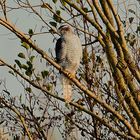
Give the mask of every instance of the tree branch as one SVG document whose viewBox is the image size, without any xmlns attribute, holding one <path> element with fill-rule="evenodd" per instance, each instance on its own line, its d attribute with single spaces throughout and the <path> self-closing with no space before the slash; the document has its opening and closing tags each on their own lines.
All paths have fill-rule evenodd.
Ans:
<svg viewBox="0 0 140 140">
<path fill-rule="evenodd" d="M 88 110 L 82 106 L 77 103 L 71 102 L 70 101 L 70 105 L 71 105 L 90 115 L 95 118 L 99 121 L 104 125 L 110 129 L 111 131 L 124 138 L 127 138 L 132 139 L 132 137 L 127 135 L 124 133 L 119 131 L 118 129 L 112 127 L 114 126 L 112 124 L 107 121 L 109 120 L 100 117 L 93 112 L 89 110 Z M 34 87 L 40 90 L 46 95 L 46 94 L 51 96 L 63 102 L 64 102 L 66 101 L 62 98 L 58 96 L 53 93 L 52 93 L 47 90 L 45 89 L 47 88 L 42 87 L 39 85 L 35 83 L 21 74 L 20 72 L 10 65 L 5 62 L 1 59 L 0 60 L 0 61 L 4 63 L 5 65 L 6 66 L 12 70 L 17 74 L 23 79 L 29 83 Z M 25 125 L 26 127 L 24 120 L 24 119 L 18 111 L 12 108 L 11 108 L 19 117 L 25 128 Z"/>
<path fill-rule="evenodd" d="M 108 104 L 103 101 L 97 96 L 92 92 L 89 90 L 84 86 L 76 79 L 75 78 L 71 78 L 71 76 L 65 71 L 44 52 L 43 50 L 36 46 L 34 42 L 33 42 L 21 32 L 11 24 L 10 23 L 9 21 L 5 21 L 4 19 L 0 18 L 0 24 L 4 26 L 11 31 L 18 37 L 23 41 L 25 42 L 31 47 L 35 50 L 45 59 L 66 76 L 78 87 L 90 97 L 94 99 L 103 107 L 105 108 L 115 116 L 127 127 L 131 134 L 133 136 L 137 138 L 140 138 L 140 134 L 137 133 L 133 128 L 129 122 L 112 107 L 108 105 Z M 63 100 L 62 98 L 58 97 L 57 97 L 58 99 Z M 55 97 L 57 96 L 51 95 Z M 13 67 L 8 66 L 11 68 Z M 34 86 L 36 87 L 35 83 Z M 28 83 L 29 82 L 27 78 Z M 20 76 L 22 76 L 21 74 Z"/>
<path fill-rule="evenodd" d="M 3 98 L 0 97 L 0 102 L 2 102 L 2 104 L 3 104 L 9 109 L 13 111 L 19 118 L 22 124 L 25 129 L 26 132 L 29 139 L 29 140 L 33 140 L 30 132 L 29 131 L 29 130 L 26 124 L 24 119 L 21 114 L 17 109 L 10 105 L 6 102 L 5 102 Z"/>
</svg>

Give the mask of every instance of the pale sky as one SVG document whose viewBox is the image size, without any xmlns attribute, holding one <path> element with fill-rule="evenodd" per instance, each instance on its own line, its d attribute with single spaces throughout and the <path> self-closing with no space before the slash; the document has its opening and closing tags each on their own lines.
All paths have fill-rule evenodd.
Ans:
<svg viewBox="0 0 140 140">
<path fill-rule="evenodd" d="M 8 63 L 13 65 L 15 63 L 14 60 L 18 58 L 17 55 L 20 51 L 21 52 L 25 50 L 20 46 L 20 40 L 13 34 L 2 26 L 0 24 L 0 43 L 1 41 L 0 50 L 0 58 L 4 59 Z M 26 33 L 28 33 L 29 28 L 34 29 L 38 32 L 40 31 L 42 25 L 43 25 L 35 15 L 34 16 L 25 11 L 21 10 L 16 10 L 7 14 L 10 21 L 14 24 L 22 31 Z M 44 34 L 42 35 L 38 35 L 34 37 L 34 38 L 39 46 L 40 47 L 44 50 L 47 51 L 49 47 L 53 47 L 51 48 L 54 49 L 53 39 L 52 36 L 48 36 L 48 34 Z M 8 88 L 14 91 L 14 90 L 18 88 L 15 88 L 17 79 L 13 83 L 13 76 L 12 76 L 6 72 L 8 71 L 4 69 L 6 68 L 0 68 L 0 79 L 6 79 L 6 83 Z M 39 0 L 34 0 L 34 2 L 37 1 Z M 9 0 L 10 3 L 11 0 Z M 12 79 L 12 83 L 11 81 Z"/>
<path fill-rule="evenodd" d="M 16 62 L 13 61 L 18 58 L 17 56 L 19 52 L 21 52 L 25 50 L 20 45 L 20 40 L 13 34 L 2 26 L 0 25 L 0 48 L 0 58 L 12 65 Z M 28 33 L 29 28 L 34 29 L 38 32 L 40 31 L 42 25 L 43 25 L 35 15 L 29 14 L 29 13 L 22 10 L 16 10 L 12 12 L 10 12 L 8 13 L 8 17 L 10 21 L 14 24 L 22 31 L 26 33 Z M 7 72 L 10 70 L 4 67 L 0 67 L 0 80 L 5 80 L 7 89 L 14 95 L 18 95 L 24 92 L 23 88 L 21 86 L 17 80 L 12 75 Z M 47 51 L 49 47 L 53 47 L 50 49 L 54 49 L 53 37 L 52 36 L 48 36 L 48 34 L 44 34 L 42 35 L 38 35 L 34 37 L 34 41 L 35 39 L 39 47 L 46 51 Z M 60 136 L 58 134 L 53 134 L 52 139 L 50 140 L 56 140 L 54 139 L 55 135 L 61 140 Z M 13 5 L 12 0 L 7 0 L 9 3 Z M 2 91 L 3 87 L 1 85 L 0 87 L 0 91 Z M 38 0 L 34 0 L 34 2 L 38 2 Z M 37 66 L 37 69 L 42 68 Z M 0 15 L 1 17 L 1 13 Z"/>
</svg>

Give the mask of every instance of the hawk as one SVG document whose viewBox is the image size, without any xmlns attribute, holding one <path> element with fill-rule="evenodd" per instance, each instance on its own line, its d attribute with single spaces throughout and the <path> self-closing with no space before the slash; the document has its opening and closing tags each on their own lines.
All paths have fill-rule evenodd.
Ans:
<svg viewBox="0 0 140 140">
<path fill-rule="evenodd" d="M 60 38 L 57 40 L 55 48 L 56 58 L 57 63 L 65 70 L 69 73 L 72 75 L 70 76 L 75 76 L 77 70 L 79 66 L 81 58 L 82 58 L 82 46 L 79 38 L 74 32 L 72 27 L 68 25 L 63 25 L 58 28 L 58 32 L 60 33 Z M 63 88 L 63 92 L 65 101 L 68 103 L 71 101 L 72 95 L 72 84 L 68 78 L 66 78 L 62 73 L 61 75 L 61 80 Z"/>
</svg>

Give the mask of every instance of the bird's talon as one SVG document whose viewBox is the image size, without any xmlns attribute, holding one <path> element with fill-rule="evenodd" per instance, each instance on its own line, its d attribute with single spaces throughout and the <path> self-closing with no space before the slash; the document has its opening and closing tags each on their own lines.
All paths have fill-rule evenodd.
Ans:
<svg viewBox="0 0 140 140">
<path fill-rule="evenodd" d="M 75 74 L 69 73 L 71 72 L 67 72 L 67 74 L 70 79 L 75 78 Z"/>
</svg>

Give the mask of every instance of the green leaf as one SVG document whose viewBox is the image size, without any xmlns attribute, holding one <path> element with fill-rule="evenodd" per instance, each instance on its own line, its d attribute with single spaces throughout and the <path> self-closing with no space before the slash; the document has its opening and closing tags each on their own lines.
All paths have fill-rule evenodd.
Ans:
<svg viewBox="0 0 140 140">
<path fill-rule="evenodd" d="M 100 56 L 96 56 L 96 62 L 101 63 L 102 61 L 101 57 Z"/>
<path fill-rule="evenodd" d="M 9 71 L 10 74 L 14 75 L 14 72 L 13 71 Z"/>
<path fill-rule="evenodd" d="M 60 13 L 60 10 L 57 10 L 56 13 L 58 15 L 60 15 L 61 11 Z"/>
<path fill-rule="evenodd" d="M 58 1 L 56 0 L 51 0 L 55 3 Z"/>
<path fill-rule="evenodd" d="M 47 77 L 49 73 L 49 72 L 45 70 L 41 72 L 43 78 Z"/>
<path fill-rule="evenodd" d="M 23 58 L 25 58 L 25 55 L 23 53 L 19 53 L 18 56 L 18 57 Z"/>
<path fill-rule="evenodd" d="M 29 59 L 32 63 L 33 61 L 35 57 L 36 56 L 31 56 Z"/>
<path fill-rule="evenodd" d="M 24 89 L 26 90 L 26 91 L 30 93 L 32 92 L 32 89 L 29 87 L 28 87 Z"/>
<path fill-rule="evenodd" d="M 26 75 L 30 77 L 32 74 L 32 70 L 31 69 L 27 69 L 25 73 Z"/>
<path fill-rule="evenodd" d="M 80 3 L 80 0 L 76 0 L 77 3 Z"/>
<path fill-rule="evenodd" d="M 31 29 L 30 28 L 28 32 L 31 37 L 33 34 L 33 30 Z"/>
<path fill-rule="evenodd" d="M 28 69 L 27 65 L 23 64 L 22 63 L 21 68 L 22 68 L 26 70 Z"/>
<path fill-rule="evenodd" d="M 126 26 L 126 21 L 122 20 L 122 22 L 124 26 L 125 28 Z"/>
<path fill-rule="evenodd" d="M 66 6 L 67 3 L 63 0 L 60 0 L 62 5 L 65 6 Z"/>
<path fill-rule="evenodd" d="M 83 8 L 83 11 L 87 13 L 88 12 L 88 8 L 84 7 L 86 8 Z"/>
<path fill-rule="evenodd" d="M 52 87 L 49 83 L 46 87 L 48 91 L 50 91 Z"/>
<path fill-rule="evenodd" d="M 0 122 L 0 125 L 6 121 L 4 120 Z"/>
<path fill-rule="evenodd" d="M 22 101 L 22 94 L 20 94 L 20 95 L 19 99 L 21 104 Z"/>
<path fill-rule="evenodd" d="M 56 14 L 53 15 L 53 19 L 57 22 L 61 23 L 60 13 L 61 14 L 60 10 L 59 9 L 58 11 L 57 9 Z"/>
<path fill-rule="evenodd" d="M 135 14 L 135 11 L 131 9 L 127 10 L 131 13 Z"/>
<path fill-rule="evenodd" d="M 42 79 L 38 76 L 36 76 L 36 80 L 39 81 Z"/>
<path fill-rule="evenodd" d="M 13 67 L 16 68 L 16 64 L 15 63 Z"/>
<path fill-rule="evenodd" d="M 54 27 L 58 26 L 57 25 L 57 23 L 55 22 L 48 22 Z"/>
<path fill-rule="evenodd" d="M 134 19 L 134 17 L 130 17 L 129 20 L 130 23 L 132 23 Z"/>
<path fill-rule="evenodd" d="M 6 90 L 2 90 L 9 95 L 10 95 L 10 92 Z"/>
<path fill-rule="evenodd" d="M 19 60 L 15 60 L 16 63 L 19 67 L 20 69 L 22 65 L 21 64 Z"/>
<path fill-rule="evenodd" d="M 138 26 L 136 32 L 137 33 L 139 33 L 140 31 L 140 26 Z"/>
<path fill-rule="evenodd" d="M 21 46 L 27 49 L 31 48 L 30 47 L 26 42 L 22 42 Z"/>
<path fill-rule="evenodd" d="M 29 67 L 27 68 L 32 69 L 33 66 L 31 62 L 29 61 L 25 62 L 27 63 Z"/>
</svg>

